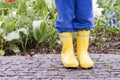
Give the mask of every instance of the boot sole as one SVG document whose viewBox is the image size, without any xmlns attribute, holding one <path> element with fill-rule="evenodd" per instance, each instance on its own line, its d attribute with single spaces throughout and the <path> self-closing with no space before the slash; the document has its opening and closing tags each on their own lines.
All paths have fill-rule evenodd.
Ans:
<svg viewBox="0 0 120 80">
<path fill-rule="evenodd" d="M 83 68 L 82 66 L 81 69 L 93 69 L 93 67 Z"/>
<path fill-rule="evenodd" d="M 64 67 L 67 69 L 77 69 L 79 67 Z"/>
</svg>

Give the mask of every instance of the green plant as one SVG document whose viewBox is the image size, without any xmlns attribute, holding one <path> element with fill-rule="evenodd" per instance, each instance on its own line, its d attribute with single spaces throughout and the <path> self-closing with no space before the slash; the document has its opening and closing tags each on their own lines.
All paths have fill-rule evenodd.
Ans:
<svg viewBox="0 0 120 80">
<path fill-rule="evenodd" d="M 102 12 L 102 16 L 98 17 L 95 18 L 95 26 L 93 30 L 91 32 L 91 40 L 96 43 L 99 48 L 105 45 L 106 41 L 108 40 L 112 40 L 114 39 L 119 41 L 120 39 L 119 35 L 120 37 L 120 11 L 119 13 L 120 9 L 120 0 L 113 0 L 115 1 L 109 0 L 98 0 L 99 7 L 104 9 Z"/>
<path fill-rule="evenodd" d="M 26 51 L 30 46 L 34 46 L 33 44 L 37 45 L 38 46 L 43 46 L 48 45 L 52 51 L 52 49 L 53 47 L 57 38 L 57 34 L 55 29 L 55 25 L 54 23 L 57 17 L 57 13 L 55 7 L 53 8 L 49 8 L 44 0 L 38 0 L 34 1 L 30 0 L 19 0 L 12 3 L 8 3 L 7 1 L 3 2 L 0 2 L 0 20 L 1 38 L 1 42 L 0 40 L 1 46 L 1 50 L 3 50 L 3 51 L 7 49 L 13 50 L 15 52 L 22 50 L 22 51 Z M 39 24 L 42 24 L 36 27 L 35 28 L 36 24 L 32 25 L 35 21 L 40 21 L 41 23 Z M 53 4 L 52 6 L 54 6 Z M 37 30 L 38 29 L 40 30 Z M 2 51 L 1 52 L 2 54 Z"/>
<path fill-rule="evenodd" d="M 35 38 L 37 42 L 37 47 L 39 44 L 43 44 L 41 45 L 46 44 L 48 43 L 51 36 L 51 34 L 52 36 L 55 32 L 54 28 L 53 30 L 49 29 L 53 27 L 51 27 L 48 25 L 47 25 L 45 20 L 40 20 L 42 21 L 34 21 L 33 24 L 33 30 L 34 38 Z M 53 39 L 53 41 L 54 41 L 54 40 Z M 52 41 L 52 43 L 53 43 L 53 42 Z"/>
</svg>

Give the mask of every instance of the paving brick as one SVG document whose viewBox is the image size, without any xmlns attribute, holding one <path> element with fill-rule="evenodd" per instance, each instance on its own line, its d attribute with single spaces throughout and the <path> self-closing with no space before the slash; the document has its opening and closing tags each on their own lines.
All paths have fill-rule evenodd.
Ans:
<svg viewBox="0 0 120 80">
<path fill-rule="evenodd" d="M 120 55 L 116 54 L 91 54 L 91 56 L 95 62 L 95 65 L 93 69 L 89 69 L 85 70 L 80 68 L 80 67 L 76 69 L 68 69 L 64 68 L 61 62 L 60 58 L 60 54 L 43 54 L 39 55 L 34 55 L 33 57 L 27 56 L 9 56 L 11 57 L 5 56 L 1 56 L 0 59 L 0 80 L 119 80 L 120 78 L 120 59 Z"/>
</svg>

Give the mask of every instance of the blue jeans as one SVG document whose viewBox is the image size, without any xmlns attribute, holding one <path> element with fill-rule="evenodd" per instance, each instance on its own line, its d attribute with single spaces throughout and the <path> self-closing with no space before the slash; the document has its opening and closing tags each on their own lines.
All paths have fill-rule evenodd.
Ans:
<svg viewBox="0 0 120 80">
<path fill-rule="evenodd" d="M 56 6 L 58 13 L 58 18 L 56 22 L 56 28 L 59 33 L 64 32 L 74 32 L 82 30 L 91 30 L 93 28 L 94 24 L 93 14 L 92 5 L 92 0 L 55 0 Z"/>
</svg>

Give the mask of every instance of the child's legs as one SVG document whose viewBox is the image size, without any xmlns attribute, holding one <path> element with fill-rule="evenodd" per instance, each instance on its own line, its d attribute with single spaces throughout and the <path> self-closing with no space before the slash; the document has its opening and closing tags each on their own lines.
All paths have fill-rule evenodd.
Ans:
<svg viewBox="0 0 120 80">
<path fill-rule="evenodd" d="M 57 18 L 56 25 L 57 31 L 61 33 L 62 32 L 73 32 L 74 31 L 73 28 L 73 18 L 75 17 L 74 14 L 74 8 L 75 0 L 55 0 L 56 6 L 58 13 L 58 20 Z"/>
<path fill-rule="evenodd" d="M 84 30 L 91 30 L 93 27 L 94 22 L 93 17 L 92 4 L 92 0 L 76 0 L 75 11 L 75 18 L 73 22 L 74 29 L 75 31 Z"/>
</svg>

